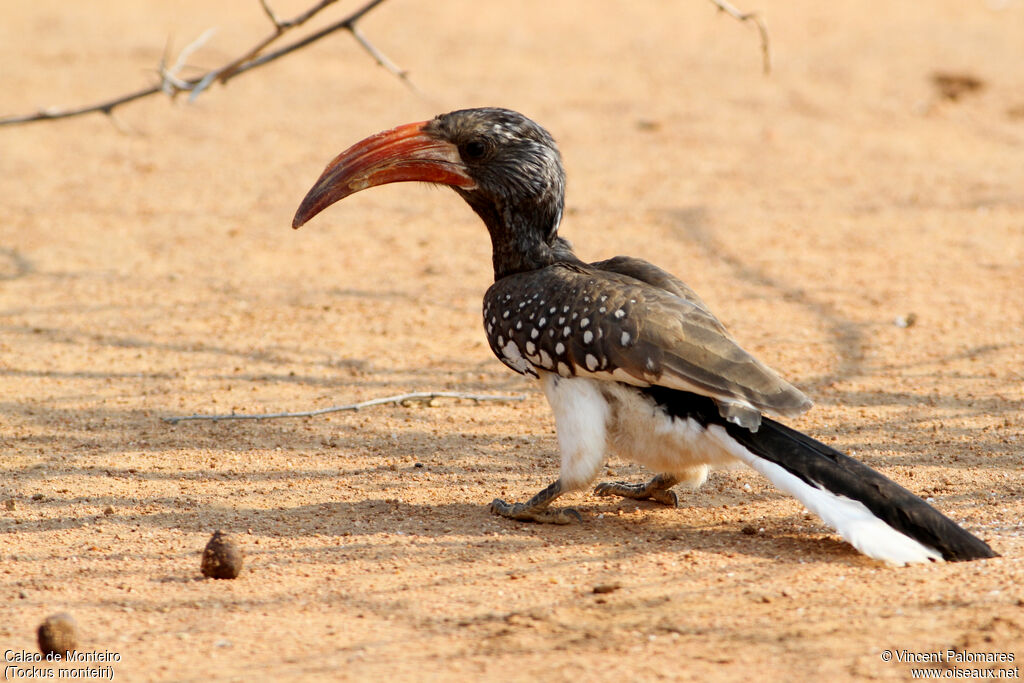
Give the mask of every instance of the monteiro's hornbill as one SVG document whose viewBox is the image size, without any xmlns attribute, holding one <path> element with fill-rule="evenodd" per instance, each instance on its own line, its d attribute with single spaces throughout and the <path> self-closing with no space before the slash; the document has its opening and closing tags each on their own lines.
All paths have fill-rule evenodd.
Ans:
<svg viewBox="0 0 1024 683">
<path fill-rule="evenodd" d="M 493 500 L 492 512 L 516 520 L 564 523 L 580 518 L 575 510 L 548 507 L 559 495 L 586 487 L 595 477 L 611 450 L 658 473 L 647 483 L 603 483 L 595 492 L 676 505 L 675 484 L 701 485 L 712 467 L 746 463 L 804 503 L 862 553 L 893 564 L 939 560 L 971 560 L 996 554 L 986 545 L 913 494 L 857 461 L 764 415 L 796 417 L 812 405 L 802 393 L 740 347 L 687 284 L 661 269 L 640 259 L 621 256 L 590 264 L 580 261 L 558 231 L 563 210 L 565 177 L 559 153 L 551 134 L 519 113 L 488 108 L 457 111 L 382 132 L 354 145 L 333 160 L 301 203 L 292 224 L 296 229 L 335 201 L 370 187 L 403 180 L 450 185 L 482 219 L 490 233 L 495 281 L 484 297 L 484 325 L 492 351 L 513 371 L 539 379 L 554 413 L 561 456 L 560 478 L 524 504 Z"/>
</svg>

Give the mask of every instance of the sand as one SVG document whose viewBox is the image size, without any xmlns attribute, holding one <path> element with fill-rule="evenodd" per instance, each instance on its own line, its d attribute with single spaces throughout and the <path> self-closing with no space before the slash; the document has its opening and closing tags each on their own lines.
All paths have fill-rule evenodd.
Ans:
<svg viewBox="0 0 1024 683">
<path fill-rule="evenodd" d="M 772 36 L 773 71 L 762 74 L 757 33 L 702 2 L 388 2 L 364 19 L 361 28 L 416 83 L 418 94 L 375 64 L 348 35 L 338 35 L 204 93 L 198 100 L 150 98 L 102 115 L 0 129 L 0 641 L 9 678 L 88 665 L 10 661 L 36 649 L 35 628 L 50 614 L 66 611 L 79 623 L 81 649 L 107 658 L 90 665 L 119 680 L 909 680 L 912 658 L 955 650 L 1013 655 L 1013 662 L 941 662 L 930 666 L 1013 669 L 1024 656 L 1024 94 L 1024 2 L 744 2 L 764 14 Z M 297 204 L 331 156 L 369 133 L 459 107 L 511 106 L 542 122 L 560 141 L 570 182 L 563 232 L 590 261 L 622 253 L 650 259 L 688 281 L 746 347 L 811 395 L 817 406 L 790 424 L 856 457 L 913 490 L 992 545 L 1003 557 L 979 562 L 893 569 L 866 559 L 751 470 L 718 471 L 698 492 L 681 491 L 679 509 L 575 494 L 583 523 L 565 527 L 517 524 L 488 514 L 494 496 L 523 501 L 558 476 L 553 418 L 538 388 L 492 358 L 480 326 L 480 300 L 491 279 L 487 233 L 453 192 L 403 183 L 355 195 L 295 232 L 288 227 Z M 219 29 L 188 61 L 209 68 L 236 56 L 271 28 L 257 3 L 37 2 L 6 6 L 0 27 L 1 115 L 94 102 L 150 84 L 168 40 L 172 55 L 211 26 Z M 442 400 L 291 420 L 168 424 L 168 415 L 316 409 L 413 391 L 449 391 L 526 397 L 511 403 Z M 234 534 L 247 556 L 240 578 L 217 581 L 199 574 L 202 549 L 217 528 Z M 650 473 L 612 458 L 601 479 L 641 480 Z M 304 9 L 294 0 L 274 6 L 283 17 Z M 356 6 L 342 1 L 321 24 Z"/>
</svg>

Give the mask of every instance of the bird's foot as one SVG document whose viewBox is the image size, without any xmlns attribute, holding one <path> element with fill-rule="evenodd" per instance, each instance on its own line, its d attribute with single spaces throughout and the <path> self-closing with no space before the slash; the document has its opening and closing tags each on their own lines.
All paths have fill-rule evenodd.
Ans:
<svg viewBox="0 0 1024 683">
<path fill-rule="evenodd" d="M 673 507 L 678 507 L 678 494 L 670 488 L 678 482 L 671 475 L 659 474 L 646 483 L 608 482 L 599 484 L 594 491 L 595 495 L 610 496 L 618 496 L 638 500 L 653 500 L 659 503 Z"/>
<path fill-rule="evenodd" d="M 494 514 L 514 520 L 563 525 L 583 521 L 580 514 L 575 508 L 562 508 L 552 509 L 534 506 L 527 503 L 508 503 L 500 499 L 495 499 L 490 506 L 490 511 Z"/>
</svg>

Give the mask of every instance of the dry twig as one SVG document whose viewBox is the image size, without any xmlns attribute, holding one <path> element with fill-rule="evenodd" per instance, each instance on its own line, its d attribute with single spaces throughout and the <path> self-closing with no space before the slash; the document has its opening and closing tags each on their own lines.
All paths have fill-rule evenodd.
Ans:
<svg viewBox="0 0 1024 683">
<path fill-rule="evenodd" d="M 771 70 L 771 56 L 768 30 L 764 21 L 757 13 L 747 13 L 743 12 L 725 0 L 710 0 L 719 10 L 728 14 L 735 19 L 741 22 L 750 22 L 755 25 L 760 35 L 762 55 L 763 69 L 765 74 L 769 74 Z"/>
<path fill-rule="evenodd" d="M 175 424 L 184 421 L 206 420 L 210 421 L 231 420 L 250 420 L 311 417 L 334 412 L 349 411 L 357 411 L 363 408 L 379 405 L 412 402 L 425 402 L 440 398 L 472 400 L 476 402 L 488 401 L 509 402 L 523 401 L 525 397 L 521 395 L 502 396 L 498 395 L 483 395 L 455 392 L 415 392 L 374 399 L 352 404 L 342 405 L 308 411 L 259 414 L 242 414 L 236 413 L 217 415 L 194 414 L 189 416 L 175 416 L 162 418 L 166 423 Z"/>
<path fill-rule="evenodd" d="M 308 10 L 290 20 L 283 21 L 278 18 L 266 0 L 260 0 L 263 10 L 274 25 L 274 31 L 237 58 L 220 67 L 191 78 L 180 78 L 178 74 L 188 57 L 212 35 L 211 29 L 184 48 L 172 68 L 166 68 L 166 57 L 161 61 L 158 71 L 161 81 L 156 85 L 92 105 L 69 109 L 45 109 L 32 114 L 11 116 L 0 118 L 0 126 L 74 117 L 96 112 L 111 115 L 114 109 L 124 104 L 163 92 L 173 97 L 182 92 L 190 92 L 190 102 L 214 82 L 224 83 L 241 74 L 284 56 L 339 30 L 347 30 L 377 63 L 403 80 L 407 85 L 412 86 L 405 72 L 399 69 L 375 47 L 357 29 L 357 21 L 385 0 L 371 0 L 344 18 L 305 37 L 269 53 L 262 52 L 289 31 L 302 25 L 322 10 L 338 0 L 323 0 Z"/>
</svg>

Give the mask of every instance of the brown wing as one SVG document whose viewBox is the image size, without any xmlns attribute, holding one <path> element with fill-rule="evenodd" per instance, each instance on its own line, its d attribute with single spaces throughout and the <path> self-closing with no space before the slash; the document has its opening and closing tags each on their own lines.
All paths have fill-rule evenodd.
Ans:
<svg viewBox="0 0 1024 683">
<path fill-rule="evenodd" d="M 617 256 L 607 260 L 593 263 L 589 266 L 598 270 L 612 272 L 627 276 L 659 288 L 696 304 L 708 312 L 708 307 L 692 288 L 675 276 L 659 267 L 644 260 L 627 256 Z"/>
<path fill-rule="evenodd" d="M 536 374 L 536 367 L 566 376 L 587 376 L 642 385 L 658 385 L 705 395 L 717 400 L 723 416 L 756 430 L 762 412 L 794 417 L 812 405 L 804 395 L 740 347 L 690 289 L 668 274 L 652 265 L 645 275 L 638 260 L 612 261 L 591 266 L 560 264 L 503 278 L 489 289 L 484 299 L 484 322 L 491 348 L 500 359 L 519 373 Z M 660 278 L 673 289 L 652 284 L 630 275 L 598 268 L 610 264 L 656 280 Z"/>
</svg>

